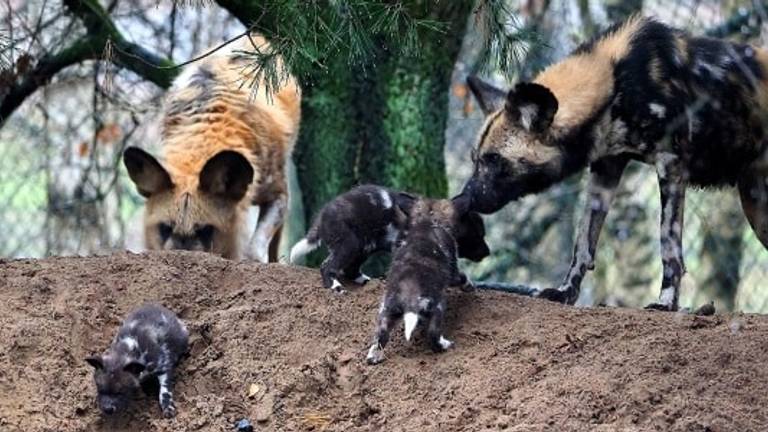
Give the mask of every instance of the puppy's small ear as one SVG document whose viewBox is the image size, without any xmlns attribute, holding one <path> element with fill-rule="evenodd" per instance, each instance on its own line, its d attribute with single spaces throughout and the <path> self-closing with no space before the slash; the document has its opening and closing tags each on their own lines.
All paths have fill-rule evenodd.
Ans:
<svg viewBox="0 0 768 432">
<path fill-rule="evenodd" d="M 462 193 L 451 199 L 455 210 L 459 216 L 463 216 L 470 211 L 471 203 L 471 199 L 469 195 Z"/>
<path fill-rule="evenodd" d="M 142 363 L 137 361 L 131 361 L 123 367 L 123 370 L 137 376 L 141 374 L 146 368 L 145 364 Z"/>
<path fill-rule="evenodd" d="M 403 192 L 398 192 L 395 198 L 397 207 L 407 216 L 410 216 L 413 206 L 417 199 L 415 195 L 409 193 Z"/>
<path fill-rule="evenodd" d="M 100 356 L 91 356 L 84 359 L 90 365 L 96 370 L 102 370 L 104 367 L 103 362 Z"/>
</svg>

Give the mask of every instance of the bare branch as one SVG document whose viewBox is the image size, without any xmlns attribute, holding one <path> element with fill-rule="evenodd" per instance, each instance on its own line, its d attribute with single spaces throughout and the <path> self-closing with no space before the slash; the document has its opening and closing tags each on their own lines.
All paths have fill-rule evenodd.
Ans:
<svg viewBox="0 0 768 432">
<path fill-rule="evenodd" d="M 70 11 L 82 21 L 87 31 L 86 35 L 77 40 L 66 48 L 56 53 L 46 55 L 39 60 L 34 67 L 24 71 L 17 76 L 12 73 L 7 73 L 1 76 L 4 89 L 0 94 L 0 128 L 7 119 L 24 101 L 28 97 L 51 80 L 53 76 L 65 68 L 89 60 L 97 60 L 101 58 L 108 44 L 114 48 L 113 64 L 131 71 L 163 88 L 168 88 L 178 71 L 173 62 L 155 54 L 140 46 L 127 40 L 118 30 L 107 13 L 96 0 L 64 0 L 64 3 Z"/>
<path fill-rule="evenodd" d="M 107 13 L 96 0 L 64 0 L 64 4 L 82 21 L 86 28 L 89 36 L 101 42 L 98 53 L 103 52 L 104 46 L 109 39 L 114 44 L 115 52 L 114 63 L 119 66 L 132 71 L 163 88 L 168 88 L 177 73 L 172 62 L 155 54 L 136 44 L 126 40 L 113 23 Z"/>
</svg>

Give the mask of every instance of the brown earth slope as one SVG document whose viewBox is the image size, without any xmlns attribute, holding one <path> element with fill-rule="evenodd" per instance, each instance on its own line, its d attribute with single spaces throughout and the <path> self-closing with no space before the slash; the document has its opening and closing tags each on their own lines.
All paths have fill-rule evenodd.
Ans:
<svg viewBox="0 0 768 432">
<path fill-rule="evenodd" d="M 458 345 L 442 356 L 429 353 L 421 337 L 408 346 L 398 328 L 383 364 L 372 367 L 363 362 L 383 286 L 375 282 L 340 297 L 323 289 L 316 271 L 294 267 L 231 262 L 201 254 L 156 253 L 147 255 L 120 254 L 109 257 L 0 261 L 0 431 L 232 431 L 235 420 L 250 417 L 257 430 L 400 431 L 474 431 L 478 430 L 551 431 L 768 431 L 768 318 L 759 316 L 724 316 L 702 317 L 620 309 L 580 309 L 495 292 L 450 293 L 448 334 Z M 154 399 L 141 397 L 127 415 L 102 421 L 95 406 L 91 371 L 82 358 L 106 347 L 125 313 L 148 300 L 163 302 L 187 322 L 192 334 L 191 357 L 181 365 L 176 393 L 179 415 L 173 420 L 162 419 Z"/>
</svg>

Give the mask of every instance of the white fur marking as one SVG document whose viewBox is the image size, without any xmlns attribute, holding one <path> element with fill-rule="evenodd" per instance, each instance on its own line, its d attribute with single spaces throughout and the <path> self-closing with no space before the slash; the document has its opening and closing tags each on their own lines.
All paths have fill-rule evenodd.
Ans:
<svg viewBox="0 0 768 432">
<path fill-rule="evenodd" d="M 383 208 L 388 209 L 392 207 L 392 201 L 390 197 L 388 192 L 385 190 L 380 190 L 379 193 L 381 197 Z"/>
<path fill-rule="evenodd" d="M 399 230 L 391 223 L 387 225 L 386 230 L 386 241 L 392 244 L 396 241 L 399 234 Z"/>
<path fill-rule="evenodd" d="M 378 343 L 373 343 L 369 349 L 366 358 L 369 363 L 372 364 L 380 363 L 383 359 L 383 354 L 381 349 Z"/>
<path fill-rule="evenodd" d="M 428 308 L 430 304 L 430 300 L 431 299 L 422 297 L 420 298 L 419 299 L 418 306 L 420 311 L 427 311 Z"/>
<path fill-rule="evenodd" d="M 447 339 L 443 336 L 441 334 L 439 341 L 440 346 L 445 350 L 446 350 L 452 347 L 453 346 L 453 342 Z"/>
<path fill-rule="evenodd" d="M 538 112 L 538 107 L 534 105 L 524 105 L 519 107 L 520 113 L 520 120 L 522 125 L 526 130 L 530 131 L 534 120 Z"/>
<path fill-rule="evenodd" d="M 333 282 L 332 283 L 331 290 L 340 291 L 341 288 L 343 287 L 341 283 L 336 279 L 332 279 Z"/>
<path fill-rule="evenodd" d="M 133 350 L 138 348 L 138 344 L 137 340 L 133 337 L 128 337 L 122 338 L 120 342 L 125 345 L 128 349 L 129 350 Z"/>
<path fill-rule="evenodd" d="M 371 280 L 372 279 L 368 276 L 362 273 L 356 278 L 355 278 L 354 282 L 358 284 L 363 284 Z"/>
<path fill-rule="evenodd" d="M 314 250 L 318 247 L 320 243 L 311 243 L 305 238 L 303 238 L 293 246 L 290 252 L 290 258 L 289 256 L 290 263 L 294 264 L 299 259 L 305 256 Z"/>
<path fill-rule="evenodd" d="M 413 332 L 416 327 L 419 318 L 417 314 L 412 312 L 408 312 L 404 314 L 403 320 L 404 322 L 404 326 L 405 340 L 410 341 Z"/>
<path fill-rule="evenodd" d="M 649 108 L 652 114 L 653 114 L 660 119 L 661 119 L 665 118 L 666 112 L 666 107 L 660 104 L 656 103 L 649 103 Z"/>
<path fill-rule="evenodd" d="M 664 305 L 670 305 L 673 303 L 674 297 L 674 288 L 670 287 L 662 289 L 660 296 L 660 303 Z"/>
</svg>

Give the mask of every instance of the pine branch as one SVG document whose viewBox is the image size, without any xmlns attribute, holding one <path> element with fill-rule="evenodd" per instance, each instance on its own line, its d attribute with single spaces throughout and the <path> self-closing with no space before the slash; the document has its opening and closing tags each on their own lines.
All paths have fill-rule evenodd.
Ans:
<svg viewBox="0 0 768 432">
<path fill-rule="evenodd" d="M 255 49 L 237 53 L 250 60 L 251 86 L 264 82 L 269 93 L 281 84 L 286 76 L 278 76 L 277 58 L 282 57 L 291 72 L 303 82 L 310 82 L 319 74 L 331 73 L 331 65 L 342 65 L 346 68 L 358 68 L 364 72 L 382 54 L 397 56 L 421 56 L 419 39 L 427 33 L 443 32 L 446 24 L 429 16 L 429 7 L 417 2 L 390 2 L 378 0 L 342 0 L 328 1 L 276 0 L 249 1 L 241 0 L 216 0 L 218 4 L 227 10 L 247 27 L 264 35 L 270 41 L 271 49 L 261 51 Z"/>
<path fill-rule="evenodd" d="M 477 66 L 481 71 L 488 72 L 492 70 L 499 70 L 511 77 L 518 68 L 531 46 L 541 45 L 544 43 L 535 31 L 521 24 L 505 0 L 479 0 L 474 12 L 474 23 L 483 36 L 483 47 L 481 51 Z"/>
</svg>

